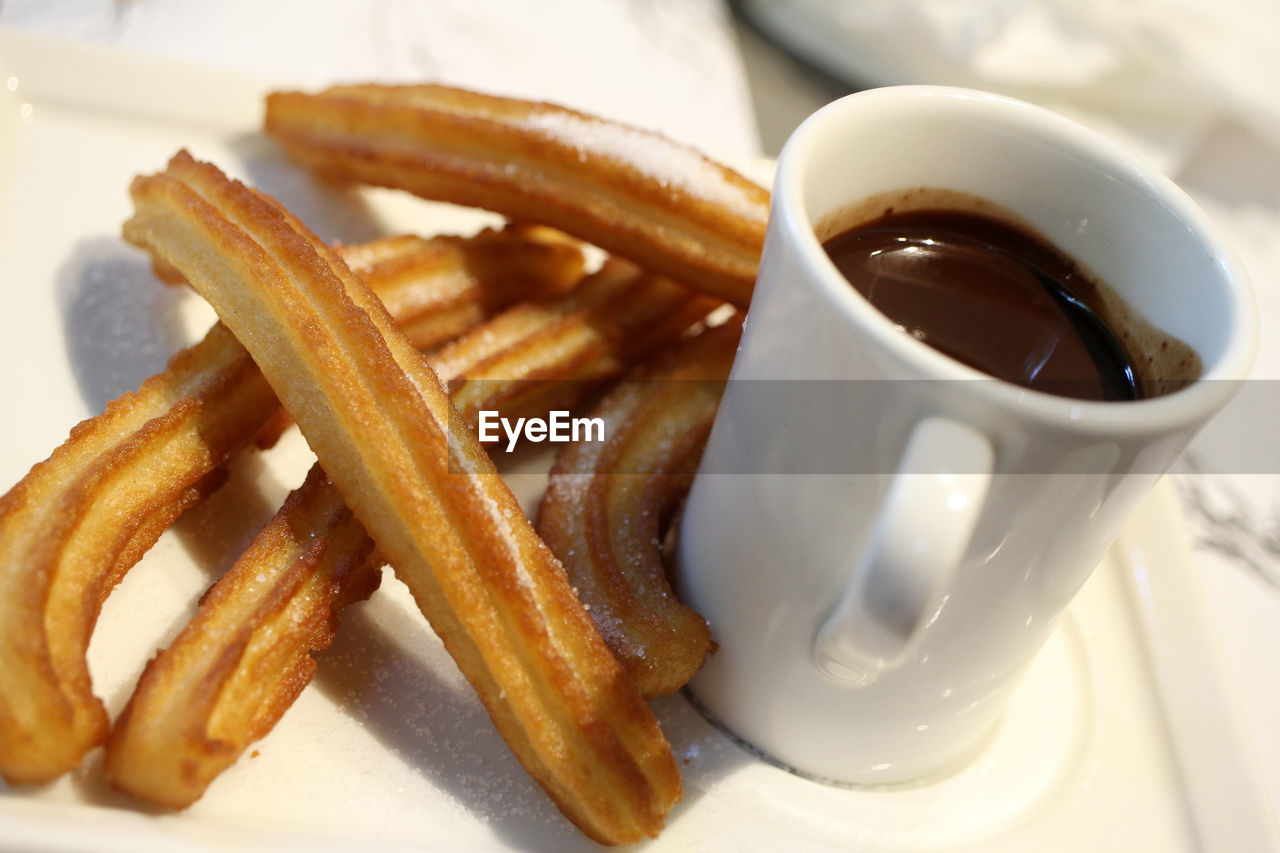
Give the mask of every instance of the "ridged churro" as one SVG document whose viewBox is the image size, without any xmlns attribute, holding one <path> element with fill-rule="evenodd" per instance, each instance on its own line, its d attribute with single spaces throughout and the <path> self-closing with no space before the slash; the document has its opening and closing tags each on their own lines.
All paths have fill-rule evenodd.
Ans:
<svg viewBox="0 0 1280 853">
<path fill-rule="evenodd" d="M 106 747 L 106 774 L 116 787 L 168 807 L 183 808 L 198 799 L 212 780 L 276 723 L 311 677 L 316 666 L 308 653 L 330 644 L 341 608 L 371 591 L 380 565 L 372 542 L 317 466 L 244 554 L 203 599 L 195 617 L 167 649 L 150 662 L 122 715 L 116 720 Z M 622 262 L 611 261 L 572 292 L 558 299 L 514 306 L 451 344 L 430 360 L 442 382 L 455 386 L 454 399 L 465 392 L 472 408 L 539 416 L 551 405 L 574 405 L 596 380 L 613 378 L 653 349 L 667 345 L 706 315 L 713 302 Z M 467 381 L 476 374 L 486 377 L 482 382 Z"/>
<path fill-rule="evenodd" d="M 671 518 L 692 482 L 731 367 L 741 329 L 739 316 L 662 354 L 655 363 L 618 384 L 590 414 L 604 420 L 606 441 L 568 444 L 557 455 L 538 515 L 537 531 L 565 565 L 570 578 L 608 644 L 646 697 L 669 694 L 685 684 L 715 647 L 706 620 L 677 600 L 667 581 L 661 545 Z"/>
<path fill-rule="evenodd" d="M 502 409 L 504 417 L 538 416 L 556 408 L 568 408 L 589 390 L 588 386 L 616 378 L 644 355 L 676 341 L 689 328 L 706 317 L 720 303 L 612 257 L 571 294 L 559 300 L 516 305 L 485 325 L 483 334 L 467 335 L 446 345 L 430 360 L 449 387 L 454 402 L 465 422 L 474 426 L 480 409 Z"/>
<path fill-rule="evenodd" d="M 316 465 L 236 562 L 201 599 L 197 613 L 172 643 L 148 664 L 106 742 L 105 771 L 113 786 L 159 805 L 183 809 L 198 799 L 215 777 L 236 761 L 246 747 L 269 732 L 311 679 L 316 667 L 310 653 L 328 647 L 335 635 L 342 608 L 370 594 L 380 581 L 382 562 L 373 542 Z"/>
<path fill-rule="evenodd" d="M 115 786 L 160 805 L 182 809 L 199 798 L 213 778 L 236 760 L 247 745 L 267 734 L 312 678 L 316 665 L 309 652 L 329 647 L 336 632 L 339 611 L 349 603 L 365 598 L 379 585 L 381 564 L 373 543 L 317 466 L 228 572 L 202 597 L 197 614 L 170 646 L 148 664 L 131 699 L 113 725 L 106 746 L 105 772 Z"/>
<path fill-rule="evenodd" d="M 622 844 L 656 834 L 681 789 L 675 762 L 650 710 L 608 649 L 571 588 L 559 563 L 534 532 L 482 448 L 457 415 L 436 375 L 371 293 L 332 252 L 286 212 L 183 152 L 173 159 L 164 173 L 135 179 L 131 192 L 136 210 L 124 233 L 181 271 L 247 347 L 348 505 L 376 541 L 472 685 L 515 754 L 570 819 L 597 841 Z"/>
<path fill-rule="evenodd" d="M 10 783 L 44 783 L 77 765 L 85 752 L 107 736 L 107 714 L 93 692 L 84 653 L 105 596 L 178 514 L 205 494 L 207 485 L 230 453 L 247 443 L 278 408 L 271 390 L 232 335 L 219 324 L 200 343 L 177 356 L 165 371 L 109 405 L 104 413 L 77 426 L 68 440 L 0 499 L 0 700 L 0 771 Z"/>
<path fill-rule="evenodd" d="M 85 654 L 102 603 L 113 588 L 179 514 L 216 486 L 223 463 L 271 424 L 281 407 L 247 352 L 226 328 L 218 323 L 201 342 L 174 357 L 166 369 L 73 429 L 67 441 L 0 499 L 0 773 L 9 783 L 42 783 L 66 772 L 107 735 L 107 714 L 93 692 Z M 565 290 L 581 276 L 582 254 L 559 238 L 517 231 L 467 238 L 396 238 L 342 250 L 415 328 L 417 341 L 434 345 L 533 289 L 544 294 Z"/>
<path fill-rule="evenodd" d="M 553 105 L 503 98 L 442 86 L 339 85 L 319 93 L 281 92 L 268 97 L 265 128 L 295 159 L 329 177 L 404 189 L 426 198 L 485 208 L 517 219 L 544 222 L 680 282 L 746 308 L 754 282 L 768 211 L 768 192 L 729 169 L 659 135 Z"/>
<path fill-rule="evenodd" d="M 372 288 L 402 330 L 419 349 L 433 349 L 453 339 L 490 316 L 518 301 L 539 301 L 565 292 L 580 282 L 585 264 L 580 245 L 549 229 L 514 223 L 501 230 L 487 229 L 469 237 L 445 236 L 430 237 L 398 236 L 355 245 L 338 245 L 335 252 Z M 430 279 L 431 288 L 422 284 Z"/>
</svg>

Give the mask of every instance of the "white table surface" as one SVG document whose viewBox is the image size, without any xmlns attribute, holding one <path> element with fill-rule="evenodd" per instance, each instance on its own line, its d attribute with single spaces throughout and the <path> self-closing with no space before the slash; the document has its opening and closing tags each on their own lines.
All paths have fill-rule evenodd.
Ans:
<svg viewBox="0 0 1280 853">
<path fill-rule="evenodd" d="M 522 96 L 544 98 L 652 128 L 725 158 L 748 158 L 761 153 L 747 83 L 726 8 L 720 0 L 485 2 L 462 0 L 356 2 L 144 0 L 2 0 L 0 26 L 35 31 L 268 76 L 287 84 L 310 86 L 350 79 L 429 79 Z M 1233 236 L 1253 279 L 1262 319 L 1261 349 L 1251 385 L 1179 465 L 1174 480 L 1195 546 L 1195 557 L 1228 672 L 1272 802 L 1280 802 L 1280 624 L 1280 442 L 1273 438 L 1280 408 L 1280 142 L 1229 119 L 1179 138 L 1179 156 L 1165 167 Z"/>
</svg>

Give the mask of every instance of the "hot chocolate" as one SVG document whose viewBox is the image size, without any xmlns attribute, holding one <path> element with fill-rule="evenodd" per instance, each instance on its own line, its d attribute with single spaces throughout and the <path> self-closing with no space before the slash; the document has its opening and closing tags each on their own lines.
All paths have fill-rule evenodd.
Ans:
<svg viewBox="0 0 1280 853">
<path fill-rule="evenodd" d="M 903 205 L 887 201 L 874 216 L 825 238 L 823 245 L 840 271 L 866 299 L 909 334 L 957 360 L 997 378 L 1047 393 L 1089 400 L 1132 400 L 1167 392 L 1196 377 L 1199 361 L 1187 345 L 1140 324 L 1107 287 L 1034 232 L 996 214 L 991 206 L 955 193 L 937 194 L 948 206 L 928 207 L 929 190 L 902 195 Z"/>
</svg>

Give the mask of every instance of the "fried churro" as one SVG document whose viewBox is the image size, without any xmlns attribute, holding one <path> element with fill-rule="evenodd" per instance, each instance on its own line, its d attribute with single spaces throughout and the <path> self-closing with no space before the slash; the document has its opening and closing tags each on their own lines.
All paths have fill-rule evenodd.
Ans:
<svg viewBox="0 0 1280 853">
<path fill-rule="evenodd" d="M 178 515 L 217 485 L 223 463 L 270 425 L 280 405 L 247 352 L 224 326 L 217 324 L 201 342 L 174 357 L 166 369 L 72 430 L 69 439 L 0 499 L 0 774 L 10 783 L 42 783 L 67 772 L 107 734 L 107 714 L 94 694 L 84 654 L 105 597 Z M 484 234 L 472 240 L 396 238 L 343 250 L 361 272 L 417 330 L 417 341 L 436 344 L 533 288 L 544 294 L 564 290 L 581 276 L 582 254 L 558 237 L 518 232 Z"/>
<path fill-rule="evenodd" d="M 553 105 L 498 97 L 442 86 L 336 85 L 320 93 L 280 92 L 268 97 L 265 128 L 295 159 L 329 177 L 404 189 L 423 197 L 489 209 L 517 219 L 544 222 L 680 282 L 745 307 L 754 283 L 768 211 L 768 192 L 729 169 L 659 135 Z"/>
<path fill-rule="evenodd" d="M 100 415 L 77 426 L 64 444 L 0 499 L 0 729 L 0 771 L 10 783 L 46 782 L 77 765 L 84 753 L 107 735 L 107 714 L 93 692 L 85 654 L 96 617 L 107 594 L 179 513 L 202 497 L 228 455 L 251 440 L 278 408 L 271 390 L 232 335 L 219 324 L 200 343 L 175 357 L 166 371 L 144 382 L 137 392 L 118 398 Z"/>
<path fill-rule="evenodd" d="M 720 303 L 612 257 L 571 294 L 560 300 L 516 305 L 485 325 L 483 334 L 467 335 L 443 347 L 430 361 L 449 386 L 453 400 L 465 422 L 474 426 L 479 410 L 501 408 L 504 417 L 538 416 L 556 408 L 569 408 L 595 384 L 616 378 L 644 355 L 676 341 L 689 328 L 706 317 Z"/>
<path fill-rule="evenodd" d="M 646 698 L 671 693 L 685 684 L 715 647 L 706 620 L 676 599 L 667 581 L 661 546 L 667 525 L 691 484 L 727 379 L 741 330 L 739 316 L 662 354 L 655 363 L 618 384 L 591 413 L 605 422 L 606 441 L 568 444 L 557 455 L 538 515 L 537 530 L 562 563 L 608 644 Z"/>
<path fill-rule="evenodd" d="M 656 834 L 681 789 L 674 759 L 652 713 L 618 664 L 570 587 L 562 567 L 533 531 L 476 438 L 458 417 L 437 377 L 372 294 L 333 253 L 285 211 L 181 152 L 161 174 L 136 178 L 131 191 L 136 211 L 124 228 L 127 239 L 146 247 L 183 273 L 248 348 L 351 510 L 374 538 L 474 688 L 515 754 L 568 817 L 596 841 L 622 844 Z"/>
<path fill-rule="evenodd" d="M 517 302 L 551 298 L 577 285 L 583 275 L 584 261 L 580 245 L 547 228 L 514 223 L 501 230 L 487 229 L 469 237 L 447 236 L 430 237 L 397 236 L 354 245 L 338 245 L 334 250 L 374 291 L 405 334 L 419 349 L 433 349 L 455 338 L 497 312 Z M 422 286 L 427 279 L 432 287 Z"/>
<path fill-rule="evenodd" d="M 197 800 L 215 777 L 234 762 L 249 744 L 267 734 L 312 678 L 316 665 L 310 653 L 331 645 L 342 607 L 367 597 L 378 586 L 382 564 L 372 541 L 316 465 L 241 557 L 202 598 L 196 615 L 169 647 L 148 663 L 130 700 L 113 725 L 106 745 L 105 772 L 114 786 L 147 800 L 170 808 L 184 808 Z"/>
<path fill-rule="evenodd" d="M 205 597 L 191 623 L 148 666 L 106 743 L 106 773 L 116 787 L 159 804 L 182 809 L 199 798 L 209 783 L 277 722 L 316 670 L 309 653 L 330 644 L 341 608 L 372 591 L 380 564 L 371 541 L 317 466 L 243 555 Z M 516 305 L 450 344 L 430 360 L 442 382 L 454 386 L 453 399 L 465 394 L 472 413 L 481 409 L 539 415 L 552 405 L 574 405 L 596 380 L 612 378 L 656 348 L 665 346 L 707 315 L 714 302 L 617 260 L 609 262 L 568 295 L 539 303 Z"/>
</svg>

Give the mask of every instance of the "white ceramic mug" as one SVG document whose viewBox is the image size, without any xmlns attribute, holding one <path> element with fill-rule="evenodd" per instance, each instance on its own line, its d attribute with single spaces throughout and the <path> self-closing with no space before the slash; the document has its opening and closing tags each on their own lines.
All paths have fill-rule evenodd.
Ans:
<svg viewBox="0 0 1280 853">
<path fill-rule="evenodd" d="M 690 688 L 716 719 L 765 752 L 807 774 L 858 783 L 893 783 L 947 772 L 973 754 L 996 722 L 1015 681 L 1109 545 L 1130 511 L 1205 421 L 1228 400 L 1254 358 L 1256 317 L 1248 284 L 1233 255 L 1193 203 L 1174 185 L 1115 145 L 1046 110 L 984 93 L 935 87 L 897 87 L 859 93 L 826 106 L 798 128 L 780 156 L 763 258 L 738 357 L 683 518 L 675 577 L 683 597 L 707 617 L 720 646 Z M 1176 393 L 1133 402 L 1090 402 L 1031 391 L 980 374 L 906 335 L 849 285 L 823 251 L 814 224 L 871 196 L 914 187 L 959 191 L 991 200 L 1094 273 L 1151 324 L 1191 345 L 1203 362 L 1201 377 Z"/>
</svg>

